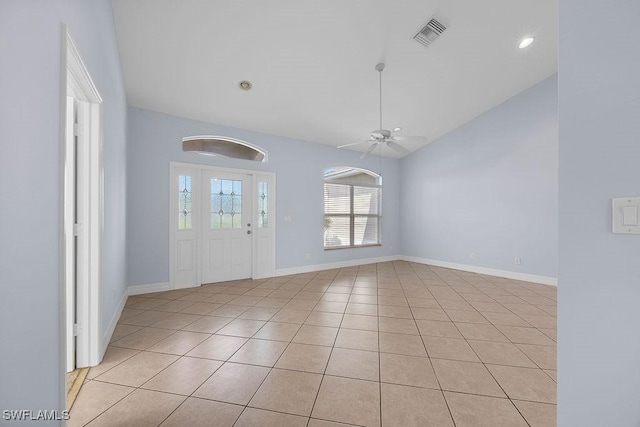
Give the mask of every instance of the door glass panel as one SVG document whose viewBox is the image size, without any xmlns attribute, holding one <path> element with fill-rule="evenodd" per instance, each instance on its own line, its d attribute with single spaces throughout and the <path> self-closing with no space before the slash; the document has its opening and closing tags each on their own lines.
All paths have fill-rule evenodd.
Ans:
<svg viewBox="0 0 640 427">
<path fill-rule="evenodd" d="M 178 196 L 179 200 L 178 217 L 178 229 L 183 230 L 192 229 L 192 177 L 188 175 L 179 175 Z"/>
<path fill-rule="evenodd" d="M 214 178 L 211 181 L 211 221 L 210 225 L 211 229 L 224 229 L 241 228 L 242 224 L 242 180 L 236 180 L 218 179 Z"/>
<path fill-rule="evenodd" d="M 268 209 L 268 182 L 258 182 L 258 228 L 268 228 L 268 218 L 269 214 Z"/>
</svg>

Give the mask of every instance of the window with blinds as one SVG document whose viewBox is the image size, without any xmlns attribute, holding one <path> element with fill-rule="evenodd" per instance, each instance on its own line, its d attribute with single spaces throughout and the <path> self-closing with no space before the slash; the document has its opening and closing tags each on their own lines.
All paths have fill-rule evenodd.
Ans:
<svg viewBox="0 0 640 427">
<path fill-rule="evenodd" d="M 333 168 L 325 171 L 324 193 L 324 245 L 325 249 L 343 248 L 376 245 L 380 245 L 380 232 L 381 216 L 380 212 L 381 200 L 381 192 L 380 177 L 375 173 L 361 169 L 341 167 L 343 168 Z"/>
</svg>

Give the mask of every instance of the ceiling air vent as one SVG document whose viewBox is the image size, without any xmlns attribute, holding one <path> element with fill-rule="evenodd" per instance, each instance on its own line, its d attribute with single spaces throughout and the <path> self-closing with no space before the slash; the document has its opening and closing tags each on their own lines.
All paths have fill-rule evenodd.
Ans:
<svg viewBox="0 0 640 427">
<path fill-rule="evenodd" d="M 437 39 L 447 28 L 435 19 L 431 19 L 414 37 L 415 40 L 427 47 Z"/>
</svg>

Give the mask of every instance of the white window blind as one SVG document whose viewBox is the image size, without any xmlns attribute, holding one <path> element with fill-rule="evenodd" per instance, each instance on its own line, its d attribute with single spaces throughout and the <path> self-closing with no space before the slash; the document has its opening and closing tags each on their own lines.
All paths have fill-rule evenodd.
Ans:
<svg viewBox="0 0 640 427">
<path fill-rule="evenodd" d="M 325 248 L 336 248 L 353 247 L 380 244 L 380 208 L 381 190 L 380 186 L 364 186 L 353 184 L 341 184 L 324 182 L 324 207 L 325 221 L 324 244 Z"/>
</svg>

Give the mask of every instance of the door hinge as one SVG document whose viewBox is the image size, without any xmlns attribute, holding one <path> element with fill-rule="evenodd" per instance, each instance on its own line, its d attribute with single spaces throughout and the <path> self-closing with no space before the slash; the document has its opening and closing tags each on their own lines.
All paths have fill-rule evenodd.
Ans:
<svg viewBox="0 0 640 427">
<path fill-rule="evenodd" d="M 73 236 L 79 236 L 79 232 L 80 226 L 78 223 L 74 223 L 73 226 Z"/>
<path fill-rule="evenodd" d="M 78 336 L 81 329 L 81 327 L 78 323 L 74 323 L 73 328 L 73 336 Z"/>
<path fill-rule="evenodd" d="M 76 136 L 80 136 L 82 133 L 82 129 L 79 125 L 79 123 L 74 123 L 73 126 L 74 135 Z"/>
</svg>

